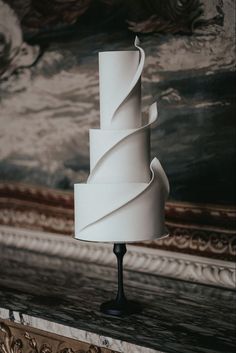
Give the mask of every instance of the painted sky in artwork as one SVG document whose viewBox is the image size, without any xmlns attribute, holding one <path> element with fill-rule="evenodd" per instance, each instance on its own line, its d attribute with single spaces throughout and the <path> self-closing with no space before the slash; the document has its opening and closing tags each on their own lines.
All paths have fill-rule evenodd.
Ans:
<svg viewBox="0 0 236 353">
<path fill-rule="evenodd" d="M 97 30 L 83 30 L 75 25 L 66 28 L 64 22 L 58 31 L 44 31 L 26 21 L 23 26 L 9 11 L 9 36 L 14 38 L 13 45 L 19 49 L 14 60 L 8 60 L 7 53 L 1 56 L 0 107 L 0 179 L 8 182 L 15 181 L 61 189 L 72 189 L 75 182 L 84 181 L 89 173 L 89 158 L 88 129 L 99 126 L 98 52 L 105 50 L 124 50 L 133 48 L 134 34 L 126 28 L 108 30 L 102 26 Z M 232 162 L 235 156 L 234 142 L 235 134 L 234 121 L 235 105 L 234 38 L 230 2 L 225 6 L 224 24 L 218 22 L 194 29 L 194 33 L 161 33 L 139 34 L 141 42 L 146 52 L 146 60 L 142 83 L 143 101 L 143 115 L 147 114 L 149 105 L 157 100 L 160 114 L 159 123 L 153 128 L 151 138 L 152 156 L 156 155 L 160 159 L 166 170 L 171 184 L 171 198 L 182 201 L 216 203 L 234 203 L 234 182 L 235 170 Z M 212 18 L 219 17 L 219 10 L 214 7 L 208 10 Z M 33 18 L 32 9 L 26 13 Z M 56 25 L 48 21 L 47 26 Z M 23 31 L 28 25 L 28 33 Z M 139 25 L 145 26 L 140 19 Z"/>
</svg>

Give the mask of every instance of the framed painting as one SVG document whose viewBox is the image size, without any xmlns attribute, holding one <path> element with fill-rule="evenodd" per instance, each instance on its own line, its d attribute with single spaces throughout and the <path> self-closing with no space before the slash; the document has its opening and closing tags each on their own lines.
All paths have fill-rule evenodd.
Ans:
<svg viewBox="0 0 236 353">
<path fill-rule="evenodd" d="M 98 52 L 109 50 L 128 50 L 133 48 L 134 37 L 137 33 L 147 56 L 142 81 L 142 99 L 143 115 L 147 114 L 148 106 L 156 100 L 160 112 L 159 122 L 151 134 L 151 153 L 159 158 L 165 168 L 171 185 L 170 197 L 166 207 L 166 223 L 171 235 L 164 239 L 136 245 L 136 250 L 178 261 L 201 263 L 201 275 L 191 275 L 177 274 L 180 264 L 176 266 L 176 277 L 198 280 L 232 287 L 236 241 L 235 218 L 235 91 L 235 1 L 166 0 L 131 1 L 115 0 L 54 0 L 32 1 L 0 0 L 0 208 L 1 240 L 18 230 L 34 231 L 55 235 L 73 236 L 73 183 L 86 181 L 89 171 L 89 156 L 88 129 L 99 126 L 99 113 Z M 210 275 L 202 275 L 207 264 L 211 264 Z M 220 268 L 224 269 L 226 274 L 220 279 Z M 213 276 L 211 282 L 207 277 Z"/>
</svg>

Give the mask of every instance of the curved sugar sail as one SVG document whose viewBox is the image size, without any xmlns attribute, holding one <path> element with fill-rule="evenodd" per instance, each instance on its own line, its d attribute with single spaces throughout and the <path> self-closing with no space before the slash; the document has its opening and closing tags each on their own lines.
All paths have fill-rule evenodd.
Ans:
<svg viewBox="0 0 236 353">
<path fill-rule="evenodd" d="M 136 86 L 141 78 L 142 72 L 144 67 L 145 57 L 145 53 L 143 49 L 139 46 L 140 42 L 138 37 L 136 35 L 134 43 L 135 47 L 139 50 L 140 54 L 140 59 L 138 67 L 136 72 L 129 86 L 128 90 L 124 94 L 114 111 L 112 115 L 111 122 L 111 126 L 112 128 L 112 124 L 115 120 L 118 115 L 119 117 L 119 110 L 126 102 L 134 90 Z"/>
</svg>

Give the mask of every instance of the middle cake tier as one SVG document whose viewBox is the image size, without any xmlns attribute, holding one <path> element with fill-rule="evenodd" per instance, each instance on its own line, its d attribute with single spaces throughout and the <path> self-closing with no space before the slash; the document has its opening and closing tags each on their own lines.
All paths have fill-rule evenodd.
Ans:
<svg viewBox="0 0 236 353">
<path fill-rule="evenodd" d="M 150 133 L 149 127 L 145 129 L 131 130 L 108 130 L 90 129 L 90 175 L 87 182 L 90 183 L 126 183 L 139 182 L 148 183 L 150 179 Z"/>
</svg>

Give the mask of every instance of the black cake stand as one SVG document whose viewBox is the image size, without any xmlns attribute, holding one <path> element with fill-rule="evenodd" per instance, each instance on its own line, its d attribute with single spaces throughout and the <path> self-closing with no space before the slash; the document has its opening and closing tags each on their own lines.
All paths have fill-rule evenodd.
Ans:
<svg viewBox="0 0 236 353">
<path fill-rule="evenodd" d="M 115 316 L 124 316 L 140 312 L 141 308 L 140 304 L 132 301 L 127 300 L 124 293 L 123 280 L 123 258 L 126 252 L 126 243 L 114 243 L 113 251 L 117 258 L 118 276 L 118 288 L 116 298 L 105 303 L 101 304 L 100 310 L 105 314 Z"/>
</svg>

